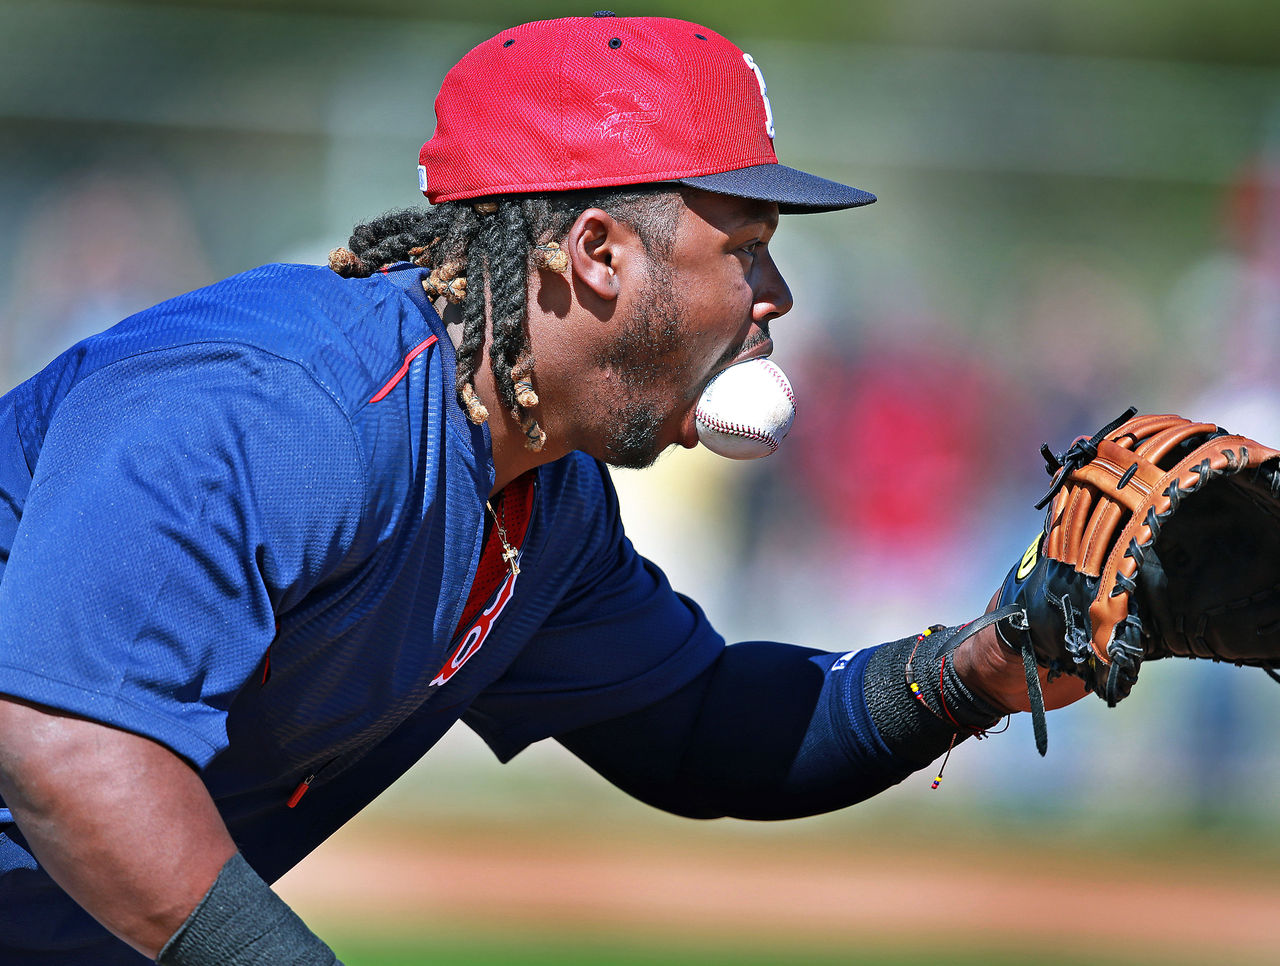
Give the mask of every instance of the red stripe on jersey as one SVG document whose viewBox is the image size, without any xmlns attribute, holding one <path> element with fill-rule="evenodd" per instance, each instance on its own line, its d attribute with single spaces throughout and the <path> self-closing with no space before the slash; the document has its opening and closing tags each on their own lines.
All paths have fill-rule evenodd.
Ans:
<svg viewBox="0 0 1280 966">
<path fill-rule="evenodd" d="M 377 403 L 384 399 L 407 374 L 411 363 L 419 355 L 437 341 L 437 336 L 432 335 L 414 348 L 406 355 L 401 366 L 388 382 L 368 401 L 372 403 Z"/>
<path fill-rule="evenodd" d="M 442 686 L 485 644 L 493 626 L 512 597 L 517 577 L 502 556 L 502 541 L 496 527 L 492 527 L 481 551 L 481 558 L 462 617 L 455 632 L 455 639 L 461 634 L 461 638 L 430 686 Z M 504 487 L 497 511 L 508 539 L 514 547 L 521 547 L 531 517 L 535 473 L 530 471 Z M 483 606 L 493 597 L 487 608 Z"/>
<path fill-rule="evenodd" d="M 501 541 L 496 528 L 491 526 L 481 556 L 469 595 L 455 632 L 455 638 L 477 619 L 484 604 L 500 587 L 509 573 L 509 566 L 503 559 Z M 533 504 L 532 499 L 535 473 L 530 471 L 508 484 L 501 492 L 501 502 L 495 504 L 510 542 L 517 549 L 521 547 L 531 516 Z"/>
</svg>

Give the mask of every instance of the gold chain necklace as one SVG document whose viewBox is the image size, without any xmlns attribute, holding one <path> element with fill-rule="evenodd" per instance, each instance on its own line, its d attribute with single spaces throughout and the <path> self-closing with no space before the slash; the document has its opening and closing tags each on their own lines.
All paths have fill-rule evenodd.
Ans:
<svg viewBox="0 0 1280 966">
<path fill-rule="evenodd" d="M 510 544 L 503 523 L 490 502 L 486 500 L 486 506 L 492 518 L 502 546 L 502 557 L 509 567 L 513 577 L 521 572 L 517 562 L 518 550 Z M 503 518 L 505 518 L 505 500 L 503 500 Z"/>
</svg>

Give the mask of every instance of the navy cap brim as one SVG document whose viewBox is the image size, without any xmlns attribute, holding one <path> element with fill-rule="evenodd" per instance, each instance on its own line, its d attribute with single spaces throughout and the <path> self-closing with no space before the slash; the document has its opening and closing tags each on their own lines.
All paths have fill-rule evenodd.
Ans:
<svg viewBox="0 0 1280 966">
<path fill-rule="evenodd" d="M 875 194 L 779 164 L 765 164 L 714 174 L 677 179 L 679 183 L 710 192 L 751 199 L 777 202 L 780 213 L 789 214 L 826 212 L 867 205 L 877 201 Z"/>
</svg>

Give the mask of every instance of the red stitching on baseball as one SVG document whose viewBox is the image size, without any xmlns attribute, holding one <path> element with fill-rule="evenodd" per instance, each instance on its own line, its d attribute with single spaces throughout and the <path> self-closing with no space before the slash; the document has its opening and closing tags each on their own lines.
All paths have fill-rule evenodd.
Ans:
<svg viewBox="0 0 1280 966">
<path fill-rule="evenodd" d="M 717 431 L 740 436 L 765 443 L 769 447 L 771 453 L 778 448 L 778 442 L 771 433 L 741 424 L 728 422 L 698 409 L 694 412 L 696 420 Z"/>
<path fill-rule="evenodd" d="M 765 360 L 768 363 L 766 367 L 786 396 L 794 409 L 795 401 L 792 388 L 785 376 L 777 365 Z"/>
</svg>

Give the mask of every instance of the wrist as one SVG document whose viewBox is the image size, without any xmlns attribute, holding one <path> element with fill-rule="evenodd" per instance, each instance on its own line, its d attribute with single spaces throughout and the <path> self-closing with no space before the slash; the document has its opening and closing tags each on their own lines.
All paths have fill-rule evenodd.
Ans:
<svg viewBox="0 0 1280 966">
<path fill-rule="evenodd" d="M 968 687 L 953 663 L 958 646 L 967 639 L 967 628 L 937 628 L 877 647 L 868 663 L 863 685 L 869 713 L 887 747 L 896 755 L 916 763 L 918 768 L 940 755 L 956 741 L 989 729 L 1005 713 Z"/>
<path fill-rule="evenodd" d="M 1028 700 L 1023 663 L 1019 654 L 1001 643 L 995 626 L 989 626 L 982 629 L 953 653 L 951 665 L 959 681 L 981 700 L 1005 714 L 1028 710 Z"/>
<path fill-rule="evenodd" d="M 164 946 L 156 960 L 158 966 L 273 966 L 278 963 L 289 963 L 295 966 L 341 966 L 335 955 L 269 887 L 237 851 L 224 865 L 214 883 L 190 915 Z"/>
</svg>

